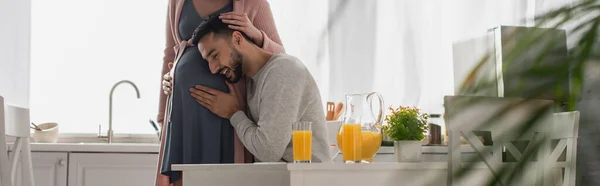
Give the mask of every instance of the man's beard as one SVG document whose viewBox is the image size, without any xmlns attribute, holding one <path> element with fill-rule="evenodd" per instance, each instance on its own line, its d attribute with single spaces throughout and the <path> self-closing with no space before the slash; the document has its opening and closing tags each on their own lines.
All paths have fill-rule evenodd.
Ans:
<svg viewBox="0 0 600 186">
<path fill-rule="evenodd" d="M 231 62 L 233 69 L 232 68 L 234 75 L 233 79 L 230 79 L 226 77 L 226 80 L 231 83 L 236 83 L 241 79 L 242 73 L 243 56 L 234 48 L 232 46 L 232 50 L 230 58 L 231 58 Z"/>
</svg>

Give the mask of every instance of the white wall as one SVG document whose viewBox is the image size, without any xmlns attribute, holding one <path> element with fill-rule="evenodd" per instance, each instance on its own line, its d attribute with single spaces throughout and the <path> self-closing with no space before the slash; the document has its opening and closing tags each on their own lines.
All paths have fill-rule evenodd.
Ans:
<svg viewBox="0 0 600 186">
<path fill-rule="evenodd" d="M 322 101 L 327 102 L 330 90 L 328 89 L 329 83 L 329 67 L 330 69 L 328 54 L 328 35 L 324 31 L 328 20 L 329 0 L 268 0 L 271 8 L 277 29 L 287 53 L 300 59 L 307 67 L 311 72 L 317 83 L 320 89 Z"/>
<path fill-rule="evenodd" d="M 29 107 L 30 51 L 30 33 L 31 27 L 30 20 L 31 0 L 0 0 L 0 95 L 5 98 L 5 103 L 22 107 Z"/>
<path fill-rule="evenodd" d="M 454 91 L 452 67 L 452 42 L 485 34 L 487 29 L 500 25 L 524 25 L 528 1 L 520 0 L 464 0 L 442 1 L 414 1 L 380 0 L 374 1 L 348 0 L 348 8 L 341 14 L 339 24 L 335 25 L 329 34 L 329 83 L 327 88 L 329 92 L 327 99 L 334 100 L 343 100 L 345 94 L 350 93 L 379 92 L 383 95 L 386 106 L 416 106 L 427 112 L 442 113 L 443 95 L 452 95 Z M 330 6 L 342 0 L 331 0 Z"/>
</svg>

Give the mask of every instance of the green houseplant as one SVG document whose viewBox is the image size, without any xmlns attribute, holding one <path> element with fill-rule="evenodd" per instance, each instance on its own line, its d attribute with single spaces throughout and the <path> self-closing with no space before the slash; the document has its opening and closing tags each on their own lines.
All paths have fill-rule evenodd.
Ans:
<svg viewBox="0 0 600 186">
<path fill-rule="evenodd" d="M 531 79 L 543 79 L 547 81 L 541 85 L 521 87 L 521 92 L 528 93 L 522 98 L 529 99 L 546 99 L 545 92 L 554 92 L 562 99 L 556 99 L 558 111 L 570 111 L 577 110 L 577 105 L 582 103 L 594 95 L 590 93 L 598 77 L 592 73 L 594 69 L 587 69 L 599 66 L 600 58 L 600 0 L 582 0 L 566 5 L 535 17 L 535 27 L 541 28 L 560 29 L 571 23 L 567 36 L 573 45 L 568 47 L 568 57 L 553 65 L 542 65 L 544 61 L 552 60 L 552 47 L 558 38 L 549 39 L 550 32 L 546 30 L 533 30 L 520 33 L 524 37 L 518 38 L 514 36 L 508 37 L 514 47 L 508 53 L 504 59 L 508 65 L 517 65 L 520 58 L 527 56 L 532 59 L 535 65 L 523 68 L 520 72 L 502 76 L 504 78 L 519 81 Z M 523 153 L 520 161 L 513 167 L 502 165 L 497 173 L 487 179 L 487 185 L 505 185 L 519 182 L 518 176 L 531 165 L 526 163 L 534 160 L 534 154 L 542 147 L 541 143 L 533 143 L 526 148 L 530 149 L 527 153 Z M 471 85 L 468 81 L 484 70 L 485 61 L 494 57 L 494 53 L 490 52 L 479 60 L 458 91 L 462 94 L 471 94 L 496 86 L 494 81 L 482 81 Z M 524 122 L 519 130 L 519 138 L 523 135 L 527 129 L 532 128 L 539 124 L 539 117 L 534 115 Z M 458 174 L 450 175 L 456 179 L 465 179 L 474 175 L 470 173 L 474 170 L 473 164 L 460 167 Z M 511 108 L 506 108 L 486 118 L 489 123 L 508 112 Z M 577 174 L 586 174 L 580 166 L 588 164 L 590 160 L 577 159 Z M 589 176 L 580 176 L 583 178 L 577 178 L 576 185 L 585 185 L 590 184 Z M 543 49 L 539 52 L 533 53 L 527 53 L 528 49 L 537 45 L 542 45 Z M 473 99 L 464 103 L 465 108 L 477 104 L 480 100 L 475 97 Z M 562 89 L 558 86 L 566 81 L 571 81 L 570 90 Z M 590 141 L 590 138 L 579 137 L 578 141 Z M 570 76 L 568 80 L 559 77 L 566 74 Z M 473 157 L 469 162 L 481 157 Z M 580 126 L 590 125 L 581 122 Z M 568 104 L 563 106 L 560 102 Z M 540 111 L 546 108 L 541 107 Z M 552 41 L 545 44 L 548 40 Z"/>
<path fill-rule="evenodd" d="M 503 77 L 520 80 L 532 77 L 546 78 L 555 76 L 559 73 L 564 73 L 564 69 L 568 69 L 572 83 L 572 91 L 556 90 L 556 84 L 561 83 L 561 79 L 556 78 L 540 86 L 526 87 L 521 91 L 530 93 L 524 98 L 531 99 L 541 98 L 544 92 L 555 89 L 557 93 L 566 94 L 565 98 L 569 101 L 566 110 L 575 110 L 578 100 L 587 99 L 579 94 L 588 86 L 593 86 L 595 81 L 585 78 L 586 70 L 590 66 L 600 66 L 600 0 L 580 0 L 560 7 L 535 17 L 535 27 L 552 28 L 560 28 L 568 24 L 572 28 L 567 36 L 573 40 L 572 45 L 568 50 L 569 56 L 560 65 L 551 67 L 537 66 L 523 68 L 522 72 Z M 467 82 L 478 74 L 484 72 L 484 63 L 490 58 L 495 57 L 493 51 L 480 59 L 476 67 L 472 69 L 471 74 L 464 80 L 464 84 L 458 89 L 461 94 L 475 93 L 497 85 L 492 81 L 483 81 L 472 84 Z M 548 33 L 542 32 L 527 32 L 524 37 L 513 42 L 515 46 L 504 61 L 513 61 L 515 57 L 525 52 L 527 48 L 545 42 L 542 36 Z M 498 177 L 508 176 L 507 184 L 518 179 L 516 175 L 526 168 L 526 163 L 519 163 L 516 167 L 509 169 L 504 166 L 493 177 L 487 178 L 487 185 L 504 185 Z M 321 37 L 325 38 L 335 25 L 340 23 L 342 13 L 348 8 L 349 0 L 341 0 L 333 13 L 329 15 L 327 27 L 321 32 Z M 476 169 L 472 165 L 462 166 L 458 174 L 450 175 L 458 179 L 464 179 L 469 177 L 471 172 Z M 546 48 L 532 57 L 537 61 L 542 61 L 551 56 L 550 48 Z M 531 152 L 523 154 L 523 162 L 529 161 L 540 145 L 533 144 Z M 582 176 L 586 179 L 577 178 L 577 185 L 589 185 L 591 181 L 596 179 L 592 176 Z M 538 118 L 533 117 L 524 124 L 527 128 L 534 127 Z M 508 109 L 490 116 L 487 120 L 492 121 L 499 116 L 503 115 Z M 464 104 L 465 108 L 480 101 L 475 98 L 473 100 Z M 578 160 L 578 166 L 587 164 L 589 160 Z M 593 138 L 581 138 L 577 140 L 590 142 Z M 324 57 L 323 52 L 319 52 L 316 56 L 320 59 Z M 477 161 L 480 157 L 474 156 L 468 161 Z M 387 125 L 384 129 L 384 134 L 388 135 L 385 129 L 392 127 Z M 578 170 L 578 174 L 590 174 L 582 172 Z M 325 42 L 319 47 L 324 48 Z M 432 183 L 438 179 L 431 179 Z"/>
<path fill-rule="evenodd" d="M 383 131 L 394 143 L 395 154 L 399 162 L 410 162 L 421 161 L 420 157 L 422 153 L 421 148 L 421 142 L 424 138 L 424 134 L 427 129 L 427 114 L 421 113 L 419 109 L 415 107 L 405 107 L 401 106 L 397 108 L 388 108 L 391 112 L 386 118 L 387 125 L 383 126 Z"/>
</svg>

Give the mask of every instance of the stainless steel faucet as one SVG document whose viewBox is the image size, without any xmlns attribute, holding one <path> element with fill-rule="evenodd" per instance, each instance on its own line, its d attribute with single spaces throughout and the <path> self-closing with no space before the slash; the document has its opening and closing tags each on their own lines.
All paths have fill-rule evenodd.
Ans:
<svg viewBox="0 0 600 186">
<path fill-rule="evenodd" d="M 140 95 L 139 90 L 136 85 L 132 82 L 127 80 L 122 80 L 113 85 L 113 86 L 111 89 L 109 97 L 109 128 L 107 133 L 108 143 L 112 143 L 113 136 L 112 123 L 112 114 L 113 96 L 114 90 L 121 84 L 126 83 L 132 85 L 136 92 L 138 100 L 140 97 Z"/>
</svg>

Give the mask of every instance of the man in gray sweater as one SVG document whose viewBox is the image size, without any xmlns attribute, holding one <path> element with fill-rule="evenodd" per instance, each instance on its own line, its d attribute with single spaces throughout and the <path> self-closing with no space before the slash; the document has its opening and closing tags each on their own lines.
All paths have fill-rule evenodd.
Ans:
<svg viewBox="0 0 600 186">
<path fill-rule="evenodd" d="M 225 76 L 230 92 L 226 93 L 198 85 L 190 90 L 191 95 L 201 104 L 220 117 L 230 119 L 231 123 L 244 146 L 254 155 L 256 160 L 262 162 L 293 161 L 292 145 L 292 123 L 300 121 L 307 121 L 312 122 L 312 162 L 332 162 L 323 107 L 317 85 L 309 71 L 298 58 L 285 54 L 274 54 L 264 50 L 252 42 L 242 33 L 231 29 L 217 17 L 208 17 L 195 31 L 190 41 L 193 45 L 197 45 L 203 58 L 207 60 L 212 73 Z M 236 83 L 244 74 L 246 78 L 248 112 L 244 112 L 237 100 L 237 93 L 233 87 L 232 83 Z"/>
</svg>

